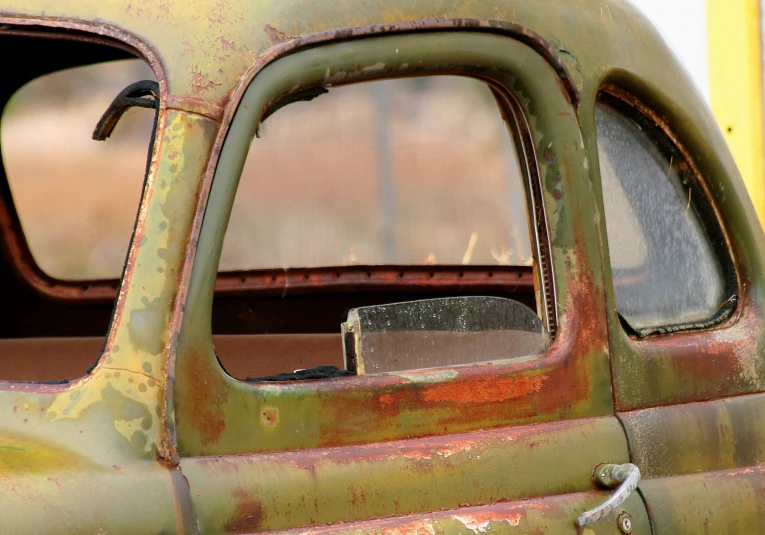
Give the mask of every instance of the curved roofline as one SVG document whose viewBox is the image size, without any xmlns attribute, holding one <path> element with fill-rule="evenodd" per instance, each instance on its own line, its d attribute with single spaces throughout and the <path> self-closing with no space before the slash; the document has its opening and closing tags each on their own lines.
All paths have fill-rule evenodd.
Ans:
<svg viewBox="0 0 765 535">
<path fill-rule="evenodd" d="M 301 42 L 319 42 L 322 36 L 341 38 L 365 35 L 373 27 L 377 35 L 395 27 L 413 30 L 457 28 L 505 32 L 535 48 L 558 70 L 570 93 L 584 90 L 581 81 L 566 69 L 576 69 L 578 61 L 589 64 L 593 55 L 598 57 L 597 63 L 613 66 L 624 59 L 629 70 L 642 70 L 646 54 L 655 59 L 657 49 L 668 52 L 660 36 L 641 12 L 623 0 L 456 0 L 390 0 L 354 5 L 354 9 L 339 9 L 331 0 L 233 0 L 222 3 L 216 0 L 165 0 L 159 5 L 143 0 L 126 3 L 104 3 L 96 8 L 87 0 L 8 0 L 0 14 L 0 22 L 72 28 L 110 36 L 126 42 L 143 53 L 159 76 L 162 63 L 166 69 L 168 95 L 205 102 L 221 108 L 230 101 L 232 91 L 252 68 L 284 43 Z"/>
<path fill-rule="evenodd" d="M 165 70 L 159 54 L 150 44 L 137 35 L 117 26 L 94 21 L 66 20 L 33 17 L 27 18 L 0 15 L 0 27 L 3 35 L 13 35 L 21 37 L 32 37 L 75 41 L 96 44 L 116 48 L 132 54 L 148 63 L 159 83 L 160 87 L 161 101 L 165 101 L 167 97 L 167 87 Z"/>
<path fill-rule="evenodd" d="M 246 86 L 256 74 L 272 61 L 305 47 L 332 41 L 414 32 L 451 30 L 452 31 L 477 31 L 502 35 L 518 40 L 536 51 L 551 65 L 562 82 L 569 100 L 575 107 L 580 101 L 579 90 L 568 69 L 556 48 L 536 32 L 520 24 L 494 19 L 466 18 L 446 18 L 371 25 L 323 32 L 309 35 L 286 41 L 272 48 L 255 64 L 250 68 L 240 84 Z"/>
</svg>

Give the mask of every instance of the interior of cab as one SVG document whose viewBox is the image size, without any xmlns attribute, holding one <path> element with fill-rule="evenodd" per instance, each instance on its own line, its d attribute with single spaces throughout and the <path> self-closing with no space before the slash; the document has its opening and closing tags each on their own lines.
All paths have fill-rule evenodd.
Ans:
<svg viewBox="0 0 765 535">
<path fill-rule="evenodd" d="M 227 373 L 235 378 L 260 380 L 326 365 L 347 371 L 348 348 L 341 329 L 351 311 L 396 303 L 459 297 L 508 298 L 541 317 L 533 238 L 529 223 L 522 162 L 491 92 L 480 81 L 448 80 L 442 87 L 421 78 L 333 89 L 314 102 L 295 102 L 269 118 L 251 147 L 226 239 L 213 308 L 212 329 L 216 354 Z M 99 75 L 81 69 L 122 64 L 136 56 L 122 48 L 81 40 L 55 40 L 19 34 L 0 36 L 0 45 L 26 53 L 8 56 L 0 97 L 2 107 L 0 189 L 0 381 L 63 382 L 83 376 L 95 365 L 104 345 L 143 186 L 147 150 L 151 150 L 154 110 L 123 108 L 106 141 L 91 140 L 91 132 L 125 87 L 154 75 L 146 65 Z M 103 162 L 131 154 L 130 173 L 120 182 L 105 182 L 108 166 L 91 178 L 75 167 L 67 174 L 61 156 L 85 145 L 106 147 Z M 112 236 L 76 241 L 91 228 L 111 228 L 114 191 L 124 206 Z M 34 86 L 48 74 L 75 73 L 67 80 Z M 56 147 L 59 137 L 76 144 L 74 149 Z M 467 120 L 470 127 L 462 138 L 456 125 Z M 84 94 L 84 88 L 100 87 L 102 95 Z M 82 115 L 82 125 L 74 132 L 72 118 Z M 65 104 L 50 105 L 56 94 L 66 99 Z M 35 99 L 48 105 L 36 110 L 31 105 Z M 341 168 L 331 163 L 340 157 L 347 162 Z M 113 82 L 99 85 L 98 76 Z M 269 185 L 264 178 L 281 176 Z M 77 108 L 87 103 L 88 114 Z"/>
</svg>

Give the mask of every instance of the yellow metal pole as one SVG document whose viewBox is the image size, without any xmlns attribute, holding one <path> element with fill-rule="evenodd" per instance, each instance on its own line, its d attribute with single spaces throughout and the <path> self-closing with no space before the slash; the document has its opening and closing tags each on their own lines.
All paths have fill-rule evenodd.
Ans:
<svg viewBox="0 0 765 535">
<path fill-rule="evenodd" d="M 762 73 L 760 11 L 759 0 L 706 0 L 709 62 L 710 94 L 712 110 L 725 136 L 753 202 L 761 223 L 765 226 L 765 165 L 764 161 Z"/>
</svg>

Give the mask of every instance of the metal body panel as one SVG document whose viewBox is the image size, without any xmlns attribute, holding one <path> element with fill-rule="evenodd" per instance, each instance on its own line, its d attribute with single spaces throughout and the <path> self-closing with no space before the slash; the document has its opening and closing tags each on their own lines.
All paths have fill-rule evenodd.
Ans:
<svg viewBox="0 0 765 535">
<path fill-rule="evenodd" d="M 603 297 L 596 235 L 585 233 L 583 220 L 592 220 L 592 202 L 580 135 L 571 104 L 552 67 L 531 48 L 506 37 L 473 33 L 441 32 L 362 39 L 325 45 L 279 59 L 256 76 L 238 116 L 245 120 L 233 124 L 220 161 L 246 152 L 261 109 L 291 89 L 335 81 L 345 83 L 383 77 L 461 71 L 492 82 L 496 87 L 504 87 L 520 104 L 534 146 L 524 147 L 527 154 L 540 154 L 537 166 L 548 216 L 546 224 L 552 237 L 553 281 L 557 299 L 559 334 L 552 348 L 541 357 L 439 369 L 300 384 L 251 385 L 228 378 L 217 363 L 210 337 L 210 312 L 221 245 L 239 174 L 219 168 L 210 197 L 198 247 L 211 254 L 196 258 L 177 353 L 178 364 L 175 394 L 179 453 L 190 456 L 217 455 L 372 442 L 406 437 L 461 432 L 483 428 L 604 415 L 613 413 L 609 367 L 605 344 Z"/>
<path fill-rule="evenodd" d="M 757 532 L 761 528 L 765 512 L 763 497 L 765 488 L 765 395 L 755 394 L 713 401 L 652 408 L 618 414 L 628 435 L 631 457 L 645 476 L 640 488 L 652 515 L 656 533 L 729 533 L 744 534 Z"/>
<path fill-rule="evenodd" d="M 569 520 L 576 512 L 593 506 L 603 499 L 603 492 L 592 492 L 562 495 L 479 507 L 466 507 L 455 510 L 440 511 L 425 515 L 411 515 L 331 526 L 273 532 L 282 535 L 323 535 L 329 533 L 345 535 L 357 534 L 372 535 L 476 535 L 484 533 L 535 535 L 563 535 L 577 533 L 592 535 L 618 533 L 617 522 L 623 513 L 613 513 L 596 524 L 577 531 Z M 623 510 L 638 512 L 630 514 L 631 532 L 637 535 L 650 533 L 650 522 L 639 497 L 634 494 L 624 505 Z"/>
<path fill-rule="evenodd" d="M 188 502 L 188 488 L 179 471 L 164 460 L 173 458 L 172 420 L 166 406 L 169 375 L 166 338 L 179 282 L 178 273 L 185 259 L 185 236 L 189 231 L 198 184 L 212 141 L 209 119 L 171 110 L 160 117 L 164 132 L 158 143 L 145 188 L 134 241 L 113 320 L 113 328 L 97 366 L 88 376 L 70 383 L 54 385 L 0 382 L 0 478 L 6 483 L 0 487 L 3 525 L 19 525 L 20 532 L 39 533 L 44 522 L 55 533 L 79 533 L 90 527 L 116 533 L 191 532 L 193 514 Z M 35 514 L 36 522 L 29 522 L 30 504 L 45 504 L 46 514 Z M 86 515 L 80 501 L 89 499 L 97 509 Z M 146 517 L 135 516 L 141 509 L 152 513 Z"/>
<path fill-rule="evenodd" d="M 765 394 L 756 394 L 700 403 L 694 403 L 648 409 L 618 414 L 627 433 L 633 461 L 640 466 L 644 479 L 659 478 L 701 472 L 710 472 L 765 464 Z"/>
<path fill-rule="evenodd" d="M 765 465 L 755 466 L 645 481 L 641 486 L 649 506 L 655 534 L 696 535 L 702 533 L 748 534 L 761 532 L 765 515 Z"/>
<path fill-rule="evenodd" d="M 492 519 L 516 524 L 526 508 L 520 498 L 569 493 L 558 498 L 558 504 L 576 513 L 559 519 L 559 532 L 574 533 L 574 518 L 589 505 L 604 500 L 605 491 L 586 498 L 570 494 L 592 489 L 592 468 L 606 458 L 621 462 L 629 459 L 623 433 L 616 418 L 604 417 L 561 423 L 482 431 L 458 435 L 377 443 L 362 446 L 327 448 L 288 452 L 233 456 L 181 458 L 181 467 L 189 483 L 200 529 L 204 533 L 222 531 L 236 533 L 277 530 L 334 524 L 336 529 L 366 531 L 369 527 L 348 528 L 345 523 L 373 518 L 407 515 L 504 502 L 487 510 L 494 513 Z M 647 515 L 640 499 L 620 508 L 636 518 Z M 545 525 L 545 519 L 532 515 L 524 521 L 526 529 L 542 530 Z M 422 519 L 438 519 L 440 513 L 432 513 Z M 404 517 L 397 522 L 414 522 L 413 517 Z M 647 528 L 635 533 L 650 533 Z M 443 527 L 451 533 L 455 528 Z"/>
<path fill-rule="evenodd" d="M 193 514 L 188 496 L 188 486 L 177 468 L 169 469 L 151 460 L 139 462 L 128 460 L 124 462 L 115 457 L 112 465 L 97 463 L 73 453 L 47 445 L 43 446 L 0 433 L 4 451 L 0 450 L 0 484 L 3 488 L 0 494 L 0 515 L 3 532 L 16 535 L 79 535 L 83 533 L 134 534 L 179 533 L 194 533 Z"/>
</svg>

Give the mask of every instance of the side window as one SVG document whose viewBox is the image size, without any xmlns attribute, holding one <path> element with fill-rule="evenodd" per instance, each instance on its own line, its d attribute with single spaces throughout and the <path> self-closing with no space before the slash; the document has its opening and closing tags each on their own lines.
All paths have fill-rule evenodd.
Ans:
<svg viewBox="0 0 765 535">
<path fill-rule="evenodd" d="M 714 219 L 705 196 L 687 163 L 660 130 L 632 109 L 606 95 L 596 106 L 595 114 L 603 196 L 612 276 L 617 309 L 623 321 L 640 335 L 704 326 L 720 317 L 727 309 L 724 305 L 732 301 L 724 261 L 727 257 L 720 228 L 706 228 Z"/>
<path fill-rule="evenodd" d="M 239 185 L 222 252 L 220 269 L 224 271 L 269 268 L 290 268 L 353 265 L 528 265 L 532 263 L 525 195 L 516 151 L 488 86 L 475 79 L 452 76 L 436 76 L 371 82 L 333 88 L 311 101 L 292 104 L 276 112 L 260 125 L 259 138 L 252 143 Z"/>
<path fill-rule="evenodd" d="M 331 365 L 358 374 L 470 363 L 539 353 L 549 345 L 541 293 L 533 269 L 537 248 L 531 231 L 526 180 L 519 153 L 492 90 L 480 80 L 455 76 L 427 76 L 342 85 L 314 91 L 282 108 L 278 101 L 267 113 L 247 153 L 222 248 L 220 268 L 224 275 L 238 269 L 243 283 L 255 273 L 274 273 L 273 279 L 296 271 L 301 274 L 297 282 L 315 286 L 302 290 L 285 285 L 279 300 L 252 292 L 236 306 L 237 296 L 214 301 L 213 339 L 221 365 L 234 377 L 268 377 L 295 369 Z M 273 354 L 274 335 L 291 349 L 280 356 Z M 356 277 L 352 292 L 336 285 L 346 277 Z M 406 345 L 417 358 L 402 359 Z M 392 322 L 392 318 L 408 317 L 411 321 Z"/>
<path fill-rule="evenodd" d="M 28 246 L 36 263 L 42 271 L 54 279 L 70 281 L 117 278 L 121 275 L 139 203 L 147 158 L 147 148 L 153 127 L 154 114 L 145 110 L 130 110 L 122 118 L 107 142 L 99 142 L 92 139 L 94 129 L 111 102 L 123 88 L 137 81 L 155 77 L 143 60 L 133 59 L 93 64 L 58 71 L 35 78 L 18 89 L 6 103 L 2 116 L 2 159 L 13 199 Z"/>
<path fill-rule="evenodd" d="M 155 121 L 155 99 L 139 91 L 142 104 L 151 109 L 127 110 L 114 101 L 127 86 L 156 87 L 155 77 L 148 65 L 128 52 L 94 43 L 0 34 L 0 46 L 5 50 L 24 50 L 21 54 L 7 56 L 0 91 L 0 156 L 0 312 L 0 380 L 23 381 L 65 381 L 83 377 L 101 354 L 139 205 Z M 95 132 L 98 124 L 108 125 Z"/>
</svg>

